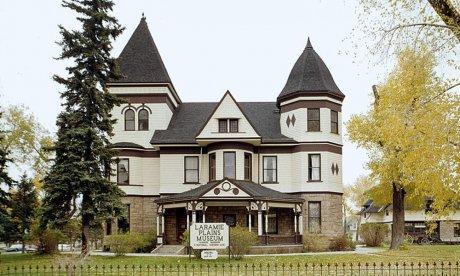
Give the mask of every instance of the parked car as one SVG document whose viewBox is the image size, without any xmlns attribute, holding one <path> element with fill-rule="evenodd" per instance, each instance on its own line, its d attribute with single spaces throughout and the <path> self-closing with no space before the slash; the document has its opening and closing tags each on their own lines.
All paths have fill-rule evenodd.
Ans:
<svg viewBox="0 0 460 276">
<path fill-rule="evenodd" d="M 26 245 L 26 252 L 32 252 L 30 253 L 34 252 L 37 252 L 37 246 L 33 245 Z"/>
<path fill-rule="evenodd" d="M 14 244 L 12 245 L 6 249 L 6 252 L 18 252 L 22 251 L 22 244 Z"/>
<path fill-rule="evenodd" d="M 72 246 L 69 244 L 58 244 L 58 250 L 64 252 L 70 252 L 72 250 Z"/>
</svg>

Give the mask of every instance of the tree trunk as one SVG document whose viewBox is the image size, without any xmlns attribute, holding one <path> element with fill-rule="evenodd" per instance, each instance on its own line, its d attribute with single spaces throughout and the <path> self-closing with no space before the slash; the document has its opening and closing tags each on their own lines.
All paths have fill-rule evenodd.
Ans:
<svg viewBox="0 0 460 276">
<path fill-rule="evenodd" d="M 451 29 L 458 40 L 460 41 L 460 12 L 456 8 L 454 3 L 450 0 L 428 0 L 428 1 L 438 15 L 443 21 L 447 25 L 453 27 Z"/>
<path fill-rule="evenodd" d="M 392 202 L 393 208 L 393 212 L 392 225 L 391 234 L 392 232 L 390 249 L 398 249 L 402 243 L 404 239 L 405 215 L 404 204 L 405 192 L 403 188 L 398 188 L 394 182 L 393 185 Z"/>
<path fill-rule="evenodd" d="M 25 252 L 25 237 L 24 239 L 25 235 L 25 231 L 22 231 L 21 241 L 22 243 L 22 254 L 26 253 Z"/>
<path fill-rule="evenodd" d="M 86 210 L 89 198 L 88 194 L 83 194 L 82 205 L 81 203 L 82 209 L 82 224 L 81 228 L 82 232 L 81 239 L 82 243 L 81 254 L 84 257 L 88 255 L 89 251 L 89 243 L 90 221 L 90 217 L 87 213 L 87 210 Z"/>
</svg>

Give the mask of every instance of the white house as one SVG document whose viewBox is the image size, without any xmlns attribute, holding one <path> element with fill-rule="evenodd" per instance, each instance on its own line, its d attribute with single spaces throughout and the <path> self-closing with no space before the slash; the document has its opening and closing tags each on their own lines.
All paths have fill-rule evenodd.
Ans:
<svg viewBox="0 0 460 276">
<path fill-rule="evenodd" d="M 258 234 L 261 244 L 289 244 L 300 243 L 304 233 L 320 233 L 330 237 L 343 233 L 342 218 L 342 103 L 345 96 L 336 85 L 330 72 L 309 41 L 292 69 L 284 88 L 273 102 L 240 102 L 227 90 L 218 102 L 182 102 L 171 80 L 148 28 L 146 18 L 142 19 L 119 57 L 119 63 L 123 78 L 108 84 L 110 92 L 122 98 L 126 102 L 113 110 L 113 116 L 117 121 L 111 143 L 118 151 L 119 161 L 113 179 L 127 195 L 124 199 L 128 210 L 129 218 L 107 223 L 106 234 L 122 231 L 144 232 L 156 228 L 159 244 L 179 244 L 184 231 L 194 222 L 225 222 L 232 226 L 239 224 Z"/>
</svg>

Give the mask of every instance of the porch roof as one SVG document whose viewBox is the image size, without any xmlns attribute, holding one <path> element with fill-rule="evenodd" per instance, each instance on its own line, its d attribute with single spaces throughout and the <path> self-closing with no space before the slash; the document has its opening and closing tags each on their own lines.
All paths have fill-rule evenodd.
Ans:
<svg viewBox="0 0 460 276">
<path fill-rule="evenodd" d="M 180 193 L 160 198 L 154 201 L 158 204 L 181 202 L 204 199 L 203 196 L 204 195 L 219 185 L 225 182 L 229 182 L 249 195 L 249 198 L 243 198 L 239 197 L 231 198 L 224 198 L 227 200 L 249 200 L 247 199 L 264 201 L 285 202 L 300 203 L 304 202 L 304 199 L 297 196 L 284 193 L 271 189 L 259 184 L 250 181 L 238 180 L 225 178 L 221 180 L 208 182 L 207 184 L 201 185 L 193 189 Z M 205 200 L 213 200 L 209 198 L 205 198 Z M 223 198 L 215 198 L 219 200 Z"/>
</svg>

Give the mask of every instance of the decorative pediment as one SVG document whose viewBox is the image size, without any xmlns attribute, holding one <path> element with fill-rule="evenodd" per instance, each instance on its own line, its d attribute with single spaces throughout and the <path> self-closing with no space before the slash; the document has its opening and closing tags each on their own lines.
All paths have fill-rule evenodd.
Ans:
<svg viewBox="0 0 460 276">
<path fill-rule="evenodd" d="M 224 180 L 224 181 L 215 186 L 204 194 L 201 198 L 247 198 L 252 197 L 236 185 L 227 180 Z"/>
<path fill-rule="evenodd" d="M 219 103 L 218 103 L 213 112 L 207 120 L 199 133 L 195 139 L 216 139 L 221 138 L 228 139 L 228 138 L 243 139 L 241 138 L 248 139 L 261 138 L 251 123 L 229 91 L 227 91 Z M 219 132 L 219 119 L 238 119 L 238 132 Z"/>
</svg>

